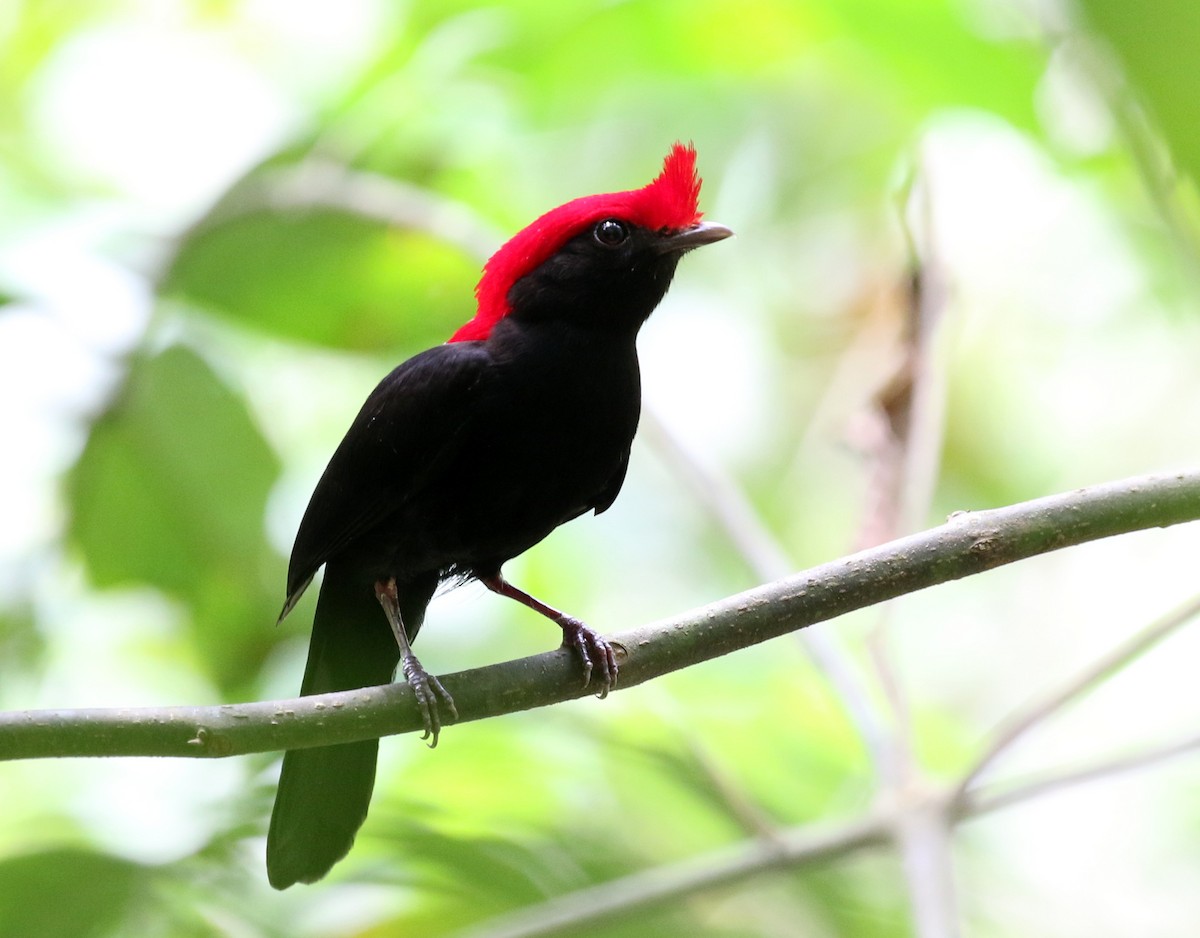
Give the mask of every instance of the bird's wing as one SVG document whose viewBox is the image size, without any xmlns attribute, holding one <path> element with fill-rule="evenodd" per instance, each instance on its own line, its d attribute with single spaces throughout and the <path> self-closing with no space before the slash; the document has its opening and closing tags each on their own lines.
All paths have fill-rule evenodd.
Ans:
<svg viewBox="0 0 1200 938">
<path fill-rule="evenodd" d="M 406 361 L 384 378 L 369 396 L 334 453 L 311 498 L 299 528 L 289 564 L 287 613 L 321 565 L 370 529 L 386 521 L 454 449 L 454 441 L 468 424 L 472 400 L 478 395 L 491 358 L 478 342 L 439 345 Z"/>
<path fill-rule="evenodd" d="M 598 515 L 612 506 L 622 487 L 627 473 L 630 455 L 630 451 L 626 449 L 623 455 L 619 466 L 597 498 L 594 507 L 594 513 Z"/>
</svg>

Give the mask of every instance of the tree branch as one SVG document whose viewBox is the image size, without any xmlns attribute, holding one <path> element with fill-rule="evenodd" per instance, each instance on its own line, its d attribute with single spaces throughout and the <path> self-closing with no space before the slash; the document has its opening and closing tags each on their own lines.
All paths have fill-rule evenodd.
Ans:
<svg viewBox="0 0 1200 938">
<path fill-rule="evenodd" d="M 840 559 L 675 617 L 612 635 L 621 665 L 621 687 L 627 687 L 895 597 L 1057 549 L 1146 528 L 1165 526 L 1200 519 L 1200 471 L 1137 477 L 994 510 L 956 513 L 945 525 Z M 202 707 L 9 712 L 0 715 L 0 760 L 77 756 L 142 756 L 217 757 L 348 742 L 421 729 L 421 720 L 408 686 L 394 685 L 281 701 Z M 583 697 L 576 663 L 566 649 L 443 677 L 465 722 Z"/>
</svg>

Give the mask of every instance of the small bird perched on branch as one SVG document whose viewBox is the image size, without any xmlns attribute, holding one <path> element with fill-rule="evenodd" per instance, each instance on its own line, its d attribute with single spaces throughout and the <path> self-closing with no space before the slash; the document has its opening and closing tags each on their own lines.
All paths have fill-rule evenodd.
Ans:
<svg viewBox="0 0 1200 938">
<path fill-rule="evenodd" d="M 618 678 L 617 662 L 611 646 L 593 629 L 506 582 L 500 568 L 571 518 L 608 509 L 622 487 L 640 411 L 640 381 L 635 336 L 663 297 L 684 252 L 731 236 L 729 228 L 701 220 L 695 148 L 676 143 L 657 178 L 638 190 L 578 198 L 546 213 L 505 243 L 488 261 L 476 290 L 477 313 L 443 345 L 422 352 L 395 368 L 371 393 L 334 453 L 303 515 L 290 560 L 283 617 L 289 613 L 321 566 L 325 566 L 301 692 L 310 695 L 389 683 L 398 664 L 418 700 L 430 746 L 436 745 L 444 714 L 458 718 L 450 694 L 421 664 L 411 649 L 434 591 L 443 581 L 474 579 L 555 621 L 582 664 L 584 686 L 594 683 L 603 697 Z M 286 752 L 268 836 L 267 869 L 274 888 L 318 880 L 348 852 L 366 815 L 374 782 L 378 739 Z"/>
</svg>

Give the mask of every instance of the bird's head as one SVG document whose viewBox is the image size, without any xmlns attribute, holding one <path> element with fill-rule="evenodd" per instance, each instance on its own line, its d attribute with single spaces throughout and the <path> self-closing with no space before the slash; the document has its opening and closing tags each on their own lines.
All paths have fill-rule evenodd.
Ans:
<svg viewBox="0 0 1200 938">
<path fill-rule="evenodd" d="M 641 189 L 578 198 L 544 214 L 509 240 L 488 261 L 476 290 L 477 314 L 451 337 L 450 342 L 486 339 L 499 321 L 510 316 L 524 320 L 563 318 L 635 329 L 648 317 L 668 289 L 679 257 L 691 249 L 726 238 L 733 233 L 720 224 L 702 222 L 698 202 L 701 180 L 696 171 L 694 147 L 676 143 L 665 159 L 661 174 Z"/>
</svg>

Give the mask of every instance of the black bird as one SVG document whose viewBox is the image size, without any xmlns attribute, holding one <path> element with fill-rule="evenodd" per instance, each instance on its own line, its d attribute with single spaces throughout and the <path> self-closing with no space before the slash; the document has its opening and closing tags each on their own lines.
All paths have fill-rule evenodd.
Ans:
<svg viewBox="0 0 1200 938">
<path fill-rule="evenodd" d="M 325 566 L 301 692 L 302 696 L 389 683 L 398 664 L 419 701 L 431 747 L 437 742 L 444 710 L 457 719 L 452 698 L 410 650 L 434 592 L 443 581 L 474 579 L 554 620 L 582 662 L 585 686 L 594 679 L 603 697 L 617 679 L 617 663 L 610 645 L 588 626 L 517 589 L 501 576 L 501 565 L 545 538 L 556 527 L 588 511 L 603 512 L 613 503 L 623 483 L 640 410 L 640 381 L 635 335 L 666 293 L 682 254 L 732 234 L 722 225 L 701 222 L 694 147 L 675 144 L 657 178 L 638 190 L 576 199 L 541 216 L 500 248 L 487 263 L 476 290 L 477 314 L 444 345 L 424 351 L 395 368 L 372 392 L 334 453 L 311 498 L 292 549 L 282 621 L 320 568 Z M 378 740 L 286 752 L 267 843 L 268 877 L 275 888 L 317 881 L 348 852 L 367 812 L 375 776 Z"/>
</svg>

